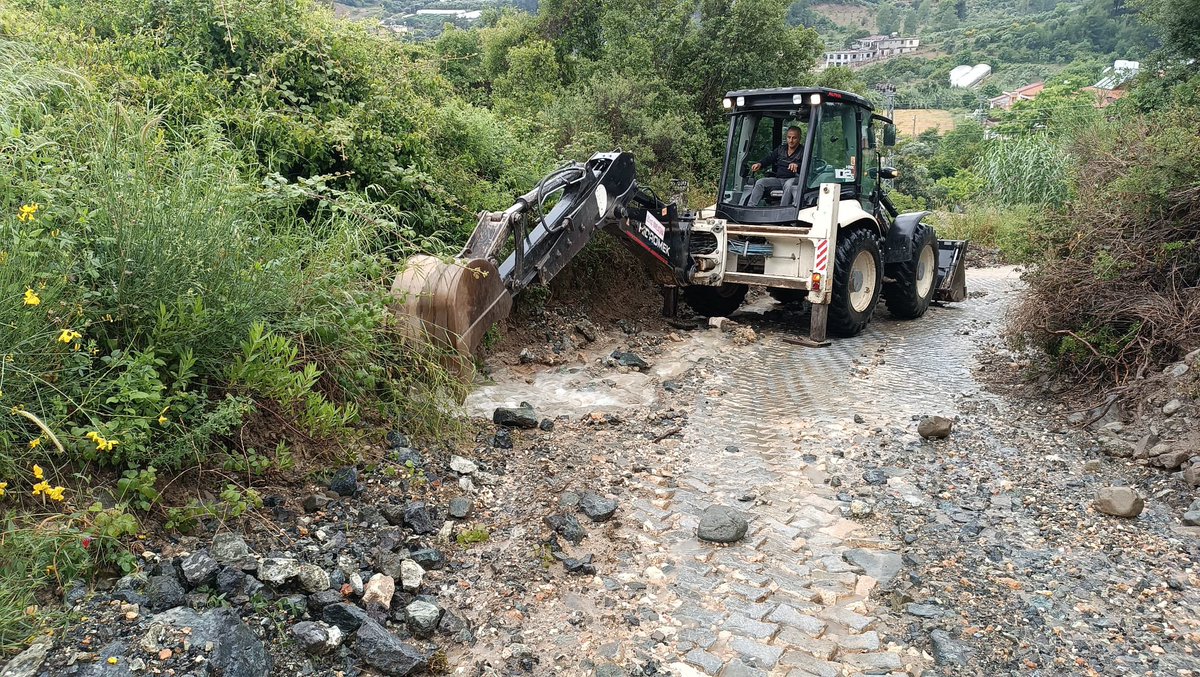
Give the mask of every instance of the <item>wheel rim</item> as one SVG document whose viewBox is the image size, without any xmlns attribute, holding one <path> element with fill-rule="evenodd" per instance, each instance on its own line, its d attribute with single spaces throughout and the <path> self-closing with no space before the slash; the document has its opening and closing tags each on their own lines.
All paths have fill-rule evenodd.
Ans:
<svg viewBox="0 0 1200 677">
<path fill-rule="evenodd" d="M 933 285 L 935 276 L 934 272 L 936 268 L 933 246 L 926 246 L 922 250 L 918 259 L 915 284 L 919 299 L 927 296 Z"/>
<path fill-rule="evenodd" d="M 858 253 L 852 264 L 849 278 L 849 298 L 851 307 L 857 312 L 864 312 L 871 305 L 878 282 L 876 262 L 870 251 L 864 250 Z"/>
</svg>

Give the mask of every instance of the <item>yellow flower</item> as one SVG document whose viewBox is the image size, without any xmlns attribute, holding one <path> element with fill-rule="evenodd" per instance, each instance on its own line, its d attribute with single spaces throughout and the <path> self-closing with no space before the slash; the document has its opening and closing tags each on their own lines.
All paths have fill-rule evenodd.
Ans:
<svg viewBox="0 0 1200 677">
<path fill-rule="evenodd" d="M 38 483 L 33 486 L 33 495 L 38 495 L 44 492 L 50 492 L 50 486 L 48 482 L 43 481 Z"/>
<path fill-rule="evenodd" d="M 41 303 L 41 299 L 32 288 L 27 288 L 24 294 L 23 301 L 26 306 L 36 306 Z"/>
<path fill-rule="evenodd" d="M 166 415 L 160 415 L 157 420 L 160 425 L 165 425 L 168 421 L 167 417 L 164 416 Z"/>
<path fill-rule="evenodd" d="M 36 479 L 40 480 L 44 480 L 44 471 L 40 466 L 35 464 L 32 469 L 33 474 Z"/>
<path fill-rule="evenodd" d="M 29 449 L 36 449 L 41 443 L 41 437 L 33 439 L 29 443 Z"/>
<path fill-rule="evenodd" d="M 6 493 L 6 491 L 8 484 L 7 482 L 0 482 L 0 497 L 3 497 Z"/>
<path fill-rule="evenodd" d="M 68 329 L 63 329 L 56 341 L 66 344 L 68 344 L 83 337 L 79 332 Z"/>
<path fill-rule="evenodd" d="M 19 208 L 18 219 L 23 222 L 29 222 L 35 220 L 35 216 L 41 205 L 37 203 L 31 203 L 29 204 L 23 205 Z"/>
<path fill-rule="evenodd" d="M 46 495 L 52 500 L 60 502 L 64 500 L 64 495 L 65 487 L 57 486 L 52 489 L 45 490 Z"/>
<path fill-rule="evenodd" d="M 108 440 L 103 437 L 97 432 L 93 431 L 88 433 L 85 437 L 96 444 L 98 451 L 110 451 L 119 443 L 115 440 Z"/>
</svg>

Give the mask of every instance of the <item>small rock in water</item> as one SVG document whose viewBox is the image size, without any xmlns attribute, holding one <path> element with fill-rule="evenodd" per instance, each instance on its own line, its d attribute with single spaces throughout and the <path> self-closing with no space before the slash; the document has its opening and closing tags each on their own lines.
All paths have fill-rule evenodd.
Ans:
<svg viewBox="0 0 1200 677">
<path fill-rule="evenodd" d="M 918 425 L 918 434 L 922 437 L 928 439 L 943 439 L 948 437 L 953 427 L 953 420 L 940 416 L 930 416 L 921 419 Z"/>
<path fill-rule="evenodd" d="M 350 466 L 337 471 L 331 479 L 329 485 L 329 489 L 341 496 L 351 496 L 358 490 L 358 472 L 356 467 Z"/>
<path fill-rule="evenodd" d="M 554 430 L 555 424 L 553 420 L 549 418 L 544 418 L 546 419 L 542 419 L 538 426 L 540 430 L 550 432 Z"/>
<path fill-rule="evenodd" d="M 522 402 L 519 407 L 499 407 L 494 410 L 493 417 L 493 422 L 502 426 L 532 429 L 538 427 L 539 421 L 533 408 L 528 402 Z"/>
<path fill-rule="evenodd" d="M 580 509 L 594 522 L 604 522 L 611 518 L 617 509 L 617 501 L 612 499 L 602 497 L 594 493 L 589 492 L 583 494 L 580 499 L 579 504 Z"/>
<path fill-rule="evenodd" d="M 586 535 L 586 532 L 575 517 L 572 515 L 565 515 L 557 514 L 546 517 L 544 521 L 551 529 L 568 541 L 574 544 L 580 543 Z"/>
<path fill-rule="evenodd" d="M 1104 487 L 1099 490 L 1092 506 L 1099 511 L 1114 516 L 1131 518 L 1139 515 L 1144 508 L 1144 500 L 1130 487 Z"/>
<path fill-rule="evenodd" d="M 459 519 L 467 517 L 470 513 L 472 508 L 472 504 L 471 500 L 465 497 L 456 497 L 450 501 L 448 509 L 449 515 L 454 518 Z"/>
<path fill-rule="evenodd" d="M 610 355 L 618 366 L 642 370 L 650 368 L 650 365 L 634 353 L 621 351 L 615 351 Z"/>
<path fill-rule="evenodd" d="M 720 543 L 732 543 L 742 539 L 746 535 L 748 528 L 748 522 L 738 510 L 724 506 L 715 505 L 707 508 L 703 513 L 697 529 L 697 537 L 706 541 Z"/>
<path fill-rule="evenodd" d="M 865 423 L 865 420 L 863 416 L 859 414 L 855 414 L 853 417 L 853 421 L 857 424 L 861 424 Z"/>
</svg>

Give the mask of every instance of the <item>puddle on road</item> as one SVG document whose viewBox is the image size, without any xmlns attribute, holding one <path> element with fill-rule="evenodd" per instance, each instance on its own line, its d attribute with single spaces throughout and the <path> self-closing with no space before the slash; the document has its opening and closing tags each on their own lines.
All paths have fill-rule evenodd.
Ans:
<svg viewBox="0 0 1200 677">
<path fill-rule="evenodd" d="M 622 374 L 617 368 L 604 366 L 603 361 L 613 350 L 611 343 L 606 350 L 589 351 L 588 362 L 539 370 L 530 375 L 507 367 L 496 370 L 492 375 L 493 382 L 476 388 L 467 397 L 461 407 L 466 415 L 490 417 L 497 406 L 517 406 L 522 401 L 529 402 L 540 415 L 550 417 L 565 415 L 578 416 L 597 411 L 612 412 L 651 405 L 657 401 L 657 384 L 679 377 L 703 358 L 710 357 L 733 346 L 728 334 L 706 329 L 699 329 L 689 332 L 678 332 L 684 341 L 664 344 L 660 355 L 641 355 L 652 367 L 646 372 L 630 371 Z"/>
</svg>

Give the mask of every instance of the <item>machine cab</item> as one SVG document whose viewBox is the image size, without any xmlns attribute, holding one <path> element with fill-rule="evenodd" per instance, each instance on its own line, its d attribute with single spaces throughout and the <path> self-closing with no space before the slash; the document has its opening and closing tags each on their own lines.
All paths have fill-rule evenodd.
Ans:
<svg viewBox="0 0 1200 677">
<path fill-rule="evenodd" d="M 823 183 L 842 184 L 842 199 L 859 199 L 867 213 L 878 213 L 876 187 L 879 165 L 875 120 L 886 120 L 873 115 L 870 102 L 854 94 L 819 88 L 791 88 L 732 92 L 723 101 L 731 122 L 718 197 L 717 216 L 734 222 L 752 224 L 796 224 L 800 210 L 816 205 L 818 187 Z M 800 152 L 790 154 L 786 139 L 790 130 L 799 131 Z M 799 163 L 776 162 L 779 155 L 799 159 Z M 756 171 L 751 170 L 756 164 L 763 165 Z"/>
</svg>

